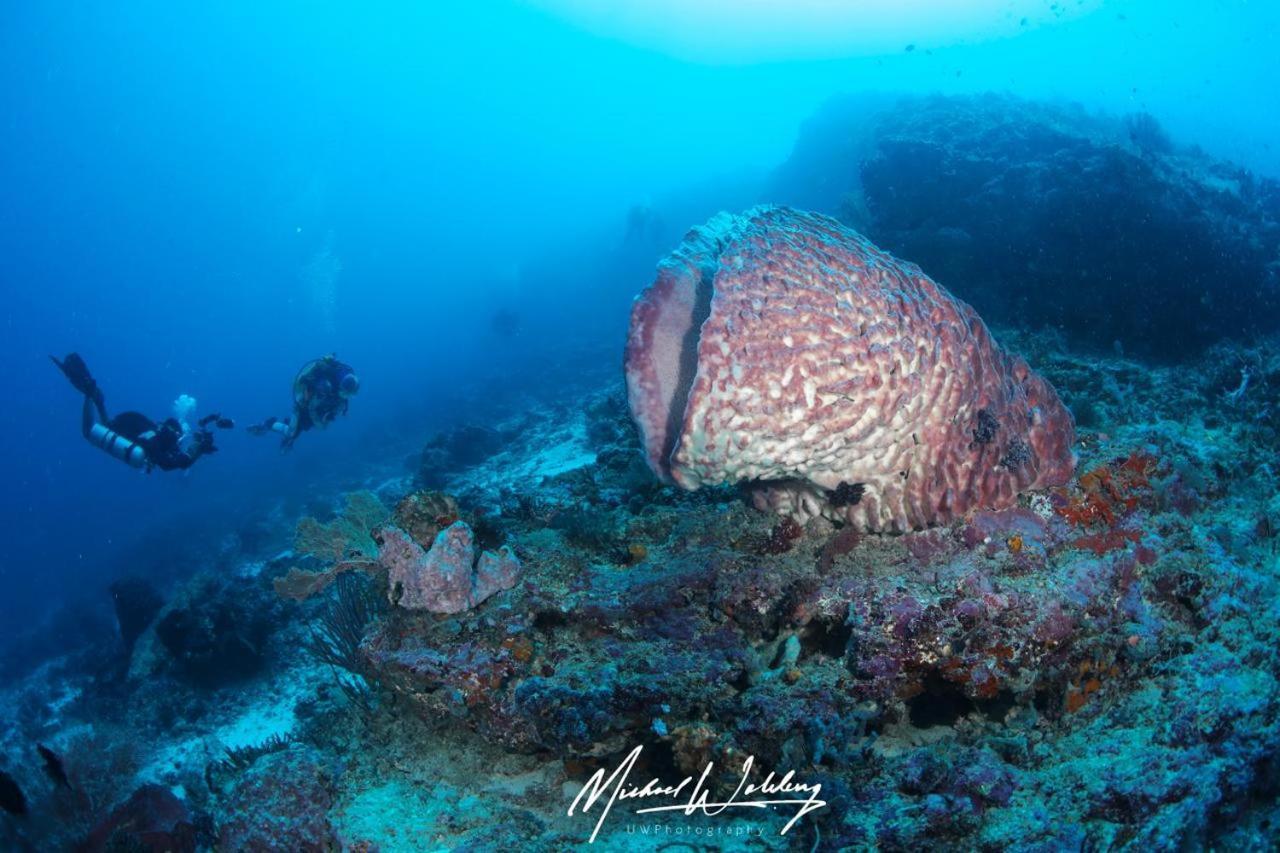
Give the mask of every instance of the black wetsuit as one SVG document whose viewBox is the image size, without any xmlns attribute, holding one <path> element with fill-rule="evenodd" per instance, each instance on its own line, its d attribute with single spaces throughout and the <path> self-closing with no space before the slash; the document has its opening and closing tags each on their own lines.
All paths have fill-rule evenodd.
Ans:
<svg viewBox="0 0 1280 853">
<path fill-rule="evenodd" d="M 203 420 L 186 450 L 181 447 L 185 435 L 179 422 L 172 417 L 157 425 L 142 414 L 135 412 L 126 412 L 118 416 L 107 424 L 109 428 L 140 445 L 144 449 L 149 466 L 165 470 L 183 470 L 192 466 L 199 457 L 207 453 L 216 452 L 211 433 Z"/>
<path fill-rule="evenodd" d="M 107 413 L 104 396 L 81 357 L 73 353 L 61 361 L 51 357 L 55 364 L 84 396 L 82 411 L 82 433 L 87 440 L 105 450 L 94 437 L 94 427 L 100 424 L 116 435 L 142 449 L 147 469 L 182 470 L 191 467 L 200 456 L 217 451 L 209 425 L 230 428 L 233 422 L 215 414 L 201 419 L 186 449 L 181 446 L 186 435 L 177 419 L 170 418 L 158 424 L 140 412 L 124 411 L 112 419 Z"/>
</svg>

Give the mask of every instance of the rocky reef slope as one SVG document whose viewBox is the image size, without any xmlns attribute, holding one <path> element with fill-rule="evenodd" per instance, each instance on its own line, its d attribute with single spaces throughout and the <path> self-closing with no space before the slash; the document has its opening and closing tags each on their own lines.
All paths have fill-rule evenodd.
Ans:
<svg viewBox="0 0 1280 853">
<path fill-rule="evenodd" d="M 1026 494 L 1015 507 L 904 535 L 860 534 L 817 518 L 804 527 L 754 509 L 732 488 L 688 493 L 659 485 L 645 467 L 619 385 L 588 392 L 578 406 L 543 406 L 493 430 L 502 437 L 426 492 L 405 478 L 381 479 L 335 503 L 331 517 L 301 523 L 296 549 L 236 573 L 194 580 L 135 640 L 131 678 L 93 677 L 68 666 L 48 667 L 4 695 L 14 723 L 3 740 L 5 763 L 29 795 L 31 814 L 3 824 L 11 847 L 33 838 L 122 843 L 144 831 L 180 850 L 287 842 L 295 849 L 564 849 L 589 837 L 595 818 L 565 813 L 584 783 L 643 746 L 637 777 L 677 781 L 713 763 L 721 794 L 754 755 L 754 780 L 775 769 L 820 785 L 828 805 L 780 835 L 784 817 L 747 814 L 644 821 L 619 806 L 601 828 L 601 849 L 652 849 L 651 832 L 706 831 L 705 846 L 795 849 L 1067 849 L 1202 846 L 1263 849 L 1280 739 L 1280 639 L 1275 621 L 1279 508 L 1274 453 L 1280 421 L 1280 356 L 1274 348 L 1213 348 L 1188 373 L 1115 358 L 1069 357 L 1052 338 L 996 333 L 1030 355 L 1079 414 L 1081 463 L 1070 485 Z M 429 551 L 465 527 L 475 549 L 518 559 L 482 599 L 466 596 L 435 610 L 409 605 L 359 555 L 376 553 L 389 525 Z M 65 760 L 66 784 L 51 780 L 31 745 L 40 742 Z M 294 594 L 297 574 L 333 574 L 323 592 Z M 415 554 L 419 571 L 439 571 L 441 563 Z M 432 441 L 431 460 L 458 442 Z M 325 557 L 321 542 L 345 544 Z"/>
<path fill-rule="evenodd" d="M 1093 115 L 1076 106 L 1047 104 L 998 95 L 871 101 L 863 98 L 832 102 L 806 126 L 793 155 L 777 174 L 771 198 L 835 214 L 889 251 L 912 260 L 997 325 L 1061 327 L 1077 343 L 1174 360 L 1182 359 L 1219 339 L 1275 330 L 1280 323 L 1280 184 L 1171 141 L 1150 115 L 1115 118 Z"/>
</svg>

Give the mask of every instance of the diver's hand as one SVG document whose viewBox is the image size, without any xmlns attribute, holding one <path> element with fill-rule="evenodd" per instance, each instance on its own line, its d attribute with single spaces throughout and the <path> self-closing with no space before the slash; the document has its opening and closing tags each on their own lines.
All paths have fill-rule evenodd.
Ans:
<svg viewBox="0 0 1280 853">
<path fill-rule="evenodd" d="M 219 413 L 213 413 L 200 419 L 198 424 L 201 428 L 205 428 L 211 423 L 222 429 L 230 429 L 234 428 L 234 420 L 222 417 Z"/>
</svg>

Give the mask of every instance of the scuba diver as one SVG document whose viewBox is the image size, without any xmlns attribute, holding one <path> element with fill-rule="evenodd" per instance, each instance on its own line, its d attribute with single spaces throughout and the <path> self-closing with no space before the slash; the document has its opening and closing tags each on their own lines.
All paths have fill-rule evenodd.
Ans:
<svg viewBox="0 0 1280 853">
<path fill-rule="evenodd" d="M 217 414 L 211 414 L 201 419 L 194 430 L 173 416 L 158 424 L 139 412 L 128 411 L 111 418 L 107 414 L 103 394 L 80 355 L 73 353 L 60 360 L 50 355 L 51 360 L 84 397 L 82 413 L 82 433 L 89 443 L 131 466 L 149 472 L 155 468 L 165 471 L 188 469 L 202 456 L 217 451 L 210 425 L 229 430 L 235 423 Z"/>
<path fill-rule="evenodd" d="M 282 434 L 282 448 L 289 449 L 300 434 L 314 427 L 325 427 L 348 411 L 350 398 L 359 391 L 359 380 L 352 367 L 338 360 L 334 354 L 313 360 L 304 365 L 295 378 L 293 385 L 293 415 L 283 419 L 272 417 L 260 424 L 251 425 L 247 429 L 251 434 L 258 435 L 274 432 Z"/>
</svg>

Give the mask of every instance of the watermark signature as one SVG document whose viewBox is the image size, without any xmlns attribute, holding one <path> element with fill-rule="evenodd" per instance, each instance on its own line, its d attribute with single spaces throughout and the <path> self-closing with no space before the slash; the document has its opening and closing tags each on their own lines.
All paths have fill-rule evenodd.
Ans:
<svg viewBox="0 0 1280 853">
<path fill-rule="evenodd" d="M 709 762 L 696 782 L 691 775 L 675 785 L 663 785 L 655 778 L 640 786 L 628 783 L 628 779 L 643 750 L 643 745 L 635 747 L 608 777 L 604 768 L 597 770 L 584 785 L 568 809 L 568 815 L 587 814 L 607 795 L 589 841 L 594 842 L 615 803 L 628 800 L 649 801 L 666 799 L 673 802 L 661 805 L 652 805 L 634 810 L 637 815 L 680 811 L 688 817 L 698 813 L 708 816 L 720 815 L 730 809 L 746 809 L 795 808 L 795 813 L 779 832 L 785 836 L 803 816 L 828 805 L 820 799 L 821 785 L 797 781 L 793 770 L 778 778 L 772 770 L 761 783 L 748 783 L 754 764 L 754 756 L 746 757 L 735 792 L 724 801 L 712 802 L 712 795 L 706 786 L 714 765 Z"/>
</svg>

